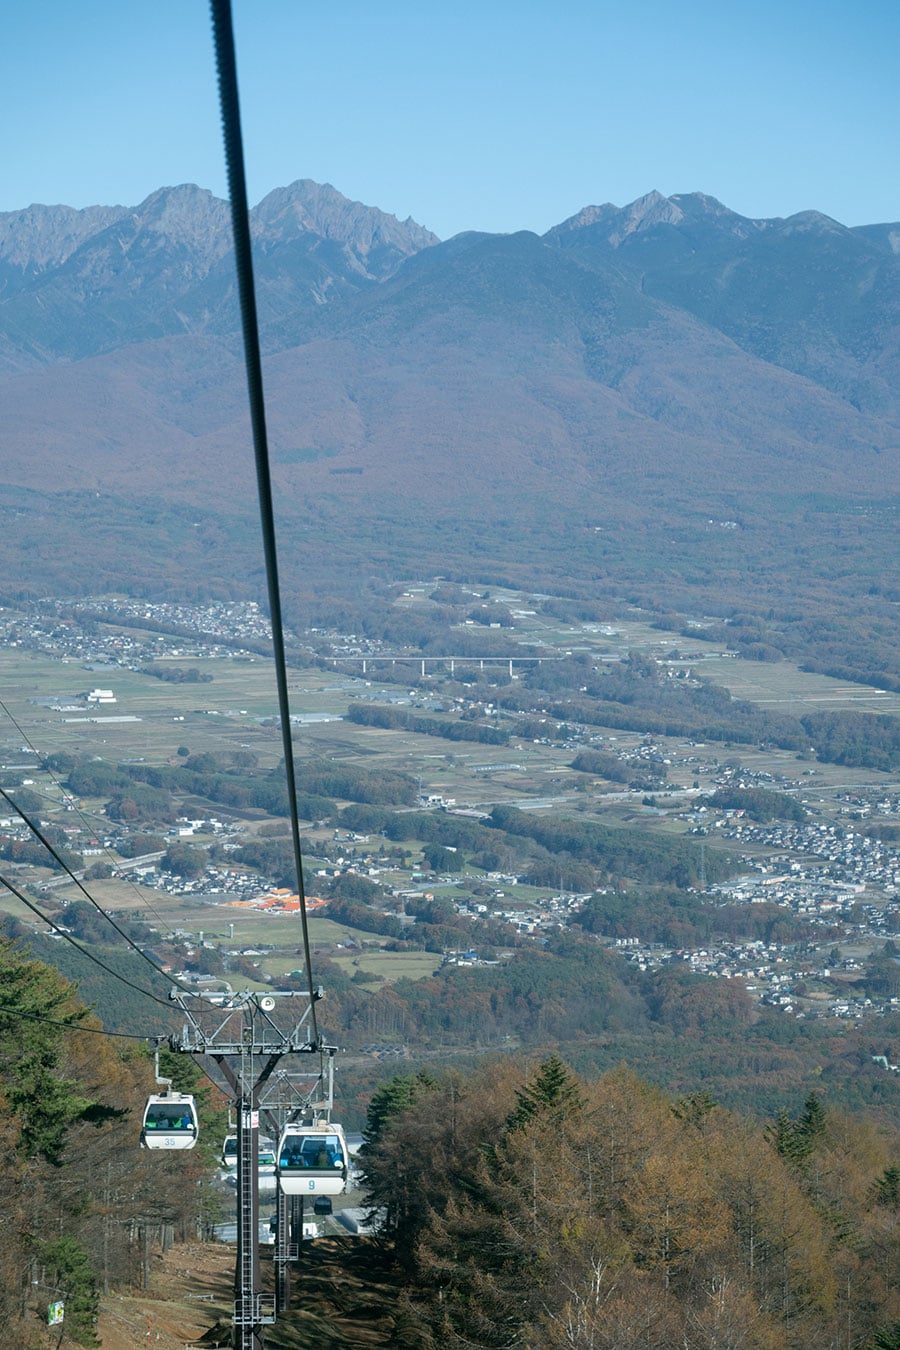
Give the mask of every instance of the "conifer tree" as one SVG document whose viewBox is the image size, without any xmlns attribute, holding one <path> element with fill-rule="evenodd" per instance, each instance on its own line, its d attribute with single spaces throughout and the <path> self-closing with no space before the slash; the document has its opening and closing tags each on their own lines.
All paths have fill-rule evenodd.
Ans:
<svg viewBox="0 0 900 1350">
<path fill-rule="evenodd" d="M 77 1026 L 87 1015 L 87 1010 L 75 1001 L 75 988 L 54 969 L 36 960 L 24 959 L 12 942 L 0 938 L 0 980 L 6 1012 L 0 1014 L 0 1081 L 10 1106 L 20 1123 L 20 1148 L 26 1157 L 41 1157 L 57 1166 L 61 1161 L 68 1130 L 75 1122 L 87 1120 L 99 1123 L 111 1114 L 80 1091 L 78 1084 L 61 1073 L 65 1047 L 65 1025 Z"/>
<path fill-rule="evenodd" d="M 774 1124 L 769 1130 L 769 1136 L 777 1152 L 796 1168 L 803 1168 L 825 1137 L 827 1125 L 827 1115 L 819 1095 L 814 1092 L 808 1095 L 800 1115 L 795 1119 L 791 1118 L 786 1109 L 781 1108 Z"/>
<path fill-rule="evenodd" d="M 96 1277 L 89 1256 L 75 1239 L 65 1236 L 54 1240 L 38 1242 L 36 1246 L 37 1257 L 47 1266 L 49 1283 L 58 1291 L 65 1305 L 65 1321 L 66 1335 L 80 1345 L 94 1348 L 101 1344 L 94 1331 L 99 1307 L 99 1300 Z"/>
<path fill-rule="evenodd" d="M 885 1169 L 876 1182 L 876 1195 L 877 1201 L 880 1205 L 894 1209 L 900 1208 L 900 1167 L 892 1165 Z"/>
<path fill-rule="evenodd" d="M 583 1104 L 575 1077 L 557 1054 L 553 1053 L 541 1063 L 538 1073 L 532 1082 L 517 1090 L 517 1106 L 508 1119 L 508 1129 L 513 1130 L 522 1128 L 539 1116 L 548 1121 L 559 1123 L 578 1112 Z"/>
</svg>

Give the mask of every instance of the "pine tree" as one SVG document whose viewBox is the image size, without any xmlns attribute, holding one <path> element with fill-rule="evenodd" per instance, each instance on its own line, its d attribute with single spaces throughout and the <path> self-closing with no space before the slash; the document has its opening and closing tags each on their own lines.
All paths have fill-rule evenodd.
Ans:
<svg viewBox="0 0 900 1350">
<path fill-rule="evenodd" d="M 391 1123 L 403 1112 L 410 1108 L 426 1093 L 434 1088 L 436 1080 L 424 1070 L 415 1074 L 397 1075 L 377 1088 L 369 1104 L 363 1135 L 361 1154 L 365 1156 L 377 1147 Z"/>
<path fill-rule="evenodd" d="M 36 960 L 24 959 L 12 942 L 0 939 L 0 980 L 6 1012 L 0 1014 L 0 1080 L 10 1106 L 21 1124 L 20 1147 L 26 1158 L 41 1157 L 57 1166 L 61 1161 L 68 1131 L 74 1123 L 89 1120 L 97 1124 L 113 1114 L 79 1091 L 79 1085 L 61 1072 L 65 1051 L 65 1025 L 77 1026 L 89 1013 L 77 1002 L 75 987 L 51 967 Z"/>
<path fill-rule="evenodd" d="M 67 1337 L 84 1347 L 97 1347 L 101 1344 L 94 1331 L 99 1308 L 99 1299 L 96 1277 L 88 1255 L 76 1240 L 70 1237 L 62 1237 L 51 1241 L 37 1242 L 35 1252 L 48 1269 L 50 1285 L 58 1289 L 65 1304 L 65 1324 Z"/>
<path fill-rule="evenodd" d="M 812 1091 L 807 1097 L 797 1123 L 797 1131 L 807 1151 L 807 1155 L 812 1152 L 824 1137 L 826 1132 L 827 1113 L 822 1103 L 820 1095 Z"/>
<path fill-rule="evenodd" d="M 900 1207 L 900 1167 L 892 1165 L 885 1169 L 876 1182 L 876 1197 L 879 1205 L 895 1209 Z"/>
<path fill-rule="evenodd" d="M 537 1074 L 533 1081 L 517 1091 L 517 1105 L 508 1120 L 508 1129 L 513 1130 L 522 1128 L 539 1116 L 551 1122 L 561 1122 L 577 1113 L 582 1108 L 582 1099 L 575 1077 L 558 1055 L 554 1053 L 541 1063 Z"/>
<path fill-rule="evenodd" d="M 792 1119 L 785 1108 L 781 1108 L 775 1122 L 769 1129 L 769 1136 L 777 1152 L 796 1168 L 803 1168 L 824 1138 L 827 1130 L 827 1114 L 818 1093 L 809 1093 L 798 1119 Z"/>
</svg>

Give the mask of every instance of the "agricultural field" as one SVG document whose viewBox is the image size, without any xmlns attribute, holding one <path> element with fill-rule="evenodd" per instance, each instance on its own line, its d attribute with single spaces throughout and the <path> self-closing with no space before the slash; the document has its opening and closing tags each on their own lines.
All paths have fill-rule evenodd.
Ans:
<svg viewBox="0 0 900 1350">
<path fill-rule="evenodd" d="M 890 785 L 880 771 L 829 764 L 772 745 L 698 740 L 590 725 L 560 731 L 551 717 L 548 736 L 516 736 L 516 715 L 494 708 L 491 672 L 470 684 L 478 660 L 457 658 L 440 658 L 404 657 L 393 666 L 370 656 L 341 658 L 334 669 L 292 668 L 289 680 L 299 792 L 306 764 L 359 766 L 370 772 L 406 774 L 421 798 L 435 797 L 475 816 L 499 806 L 644 831 L 671 839 L 686 834 L 697 799 L 712 791 L 723 766 L 733 765 L 752 778 L 771 782 L 831 819 L 840 793 Z M 75 823 L 57 777 L 37 768 L 41 757 L 61 750 L 118 764 L 177 765 L 185 756 L 249 754 L 262 773 L 282 759 L 273 670 L 264 656 L 220 651 L 182 640 L 182 646 L 153 658 L 156 667 L 195 668 L 201 679 L 171 683 L 130 667 L 89 665 L 50 652 L 0 646 L 0 699 L 7 723 L 0 722 L 0 759 L 8 784 L 28 784 L 53 824 Z M 693 671 L 757 706 L 798 715 L 815 710 L 900 712 L 900 696 L 802 671 L 791 663 L 747 661 L 724 651 L 719 643 L 662 631 L 640 616 L 608 624 L 559 622 L 529 611 L 528 597 L 497 590 L 491 599 L 515 614 L 515 626 L 502 632 L 514 655 L 496 663 L 498 690 L 523 688 L 538 649 L 558 659 L 589 655 L 613 672 L 634 652 L 673 672 Z M 91 880 L 91 893 L 104 908 L 145 920 L 156 929 L 254 955 L 259 982 L 283 978 L 299 966 L 300 935 L 297 918 L 227 902 L 212 877 L 199 894 L 181 895 L 111 877 Z M 361 843 L 342 838 L 332 824 L 303 826 L 310 870 L 367 855 L 378 864 L 379 885 L 458 903 L 485 889 L 496 904 L 522 911 L 545 905 L 555 887 L 504 884 L 468 862 L 458 876 L 437 877 L 425 866 L 423 839 L 404 839 L 399 862 L 377 837 Z M 432 972 L 439 957 L 422 951 L 386 951 L 384 937 L 310 914 L 310 934 L 315 947 L 359 983 L 422 977 Z M 425 719 L 459 720 L 459 693 L 470 688 L 480 716 L 512 732 L 507 745 L 449 740 L 407 728 L 361 725 L 346 718 L 356 703 L 396 706 Z M 578 750 L 595 747 L 637 766 L 649 750 L 666 777 L 648 791 L 572 769 Z M 272 817 L 253 807 L 215 805 L 222 833 L 195 833 L 189 842 L 200 849 L 274 834 Z M 78 888 L 44 869 L 11 867 L 10 879 L 52 884 L 55 900 L 78 900 Z M 104 798 L 79 800 L 77 817 L 100 836 L 108 827 Z M 116 703 L 78 709 L 78 696 L 95 687 L 112 688 Z M 178 799 L 179 815 L 210 816 L 210 803 L 187 795 Z M 424 588 L 407 592 L 397 606 L 428 609 Z M 1 910 L 21 919 L 21 904 L 8 892 L 1 893 Z M 129 627 L 121 635 L 131 641 L 142 636 Z M 763 857 L 764 847 L 750 843 L 748 852 Z"/>
</svg>

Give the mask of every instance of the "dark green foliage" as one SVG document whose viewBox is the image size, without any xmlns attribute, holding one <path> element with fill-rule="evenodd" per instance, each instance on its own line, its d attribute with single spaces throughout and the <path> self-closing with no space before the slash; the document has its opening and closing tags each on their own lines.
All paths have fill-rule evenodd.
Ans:
<svg viewBox="0 0 900 1350">
<path fill-rule="evenodd" d="M 798 1169 L 802 1169 L 825 1137 L 827 1116 L 818 1093 L 810 1093 L 805 1100 L 802 1110 L 796 1118 L 791 1118 L 785 1109 L 779 1111 L 776 1121 L 770 1129 L 770 1137 L 778 1154 Z"/>
<path fill-rule="evenodd" d="M 431 978 L 413 982 L 400 979 L 392 987 L 392 997 L 400 1002 L 418 1038 L 428 1043 L 443 1042 L 448 1036 L 471 1045 L 501 1044 L 505 1036 L 514 1036 L 526 1044 L 538 1045 L 645 1023 L 647 1016 L 632 971 L 620 958 L 591 943 L 563 934 L 549 939 L 546 950 L 524 949 L 499 967 L 450 967 Z"/>
<path fill-rule="evenodd" d="M 116 768 L 101 761 L 80 761 L 70 770 L 67 785 L 75 795 L 108 798 L 107 814 L 113 819 L 129 822 L 151 820 L 169 824 L 174 818 L 173 794 L 188 795 L 233 808 L 256 808 L 274 815 L 289 816 L 290 808 L 282 768 L 262 773 L 255 772 L 255 756 L 239 751 L 224 755 L 191 755 L 177 765 L 128 764 Z M 415 799 L 415 783 L 409 776 L 399 773 L 370 771 L 351 765 L 338 765 L 328 761 L 306 761 L 299 775 L 298 812 L 302 820 L 330 820 L 334 812 L 334 798 L 391 805 L 410 805 Z"/>
<path fill-rule="evenodd" d="M 469 741 L 497 745 L 509 744 L 510 731 L 495 726 L 474 721 L 442 721 L 435 718 L 424 717 L 393 707 L 381 707 L 368 704 L 357 703 L 350 706 L 347 713 L 347 719 L 361 725 L 393 729 L 402 729 L 456 741 Z"/>
<path fill-rule="evenodd" d="M 403 1074 L 390 1079 L 375 1091 L 368 1108 L 363 1136 L 363 1152 L 370 1152 L 379 1145 L 391 1125 L 401 1113 L 407 1110 L 425 1093 L 433 1090 L 436 1080 L 427 1071 L 420 1071 L 414 1074 Z"/>
<path fill-rule="evenodd" d="M 900 1350 L 900 1322 L 896 1322 L 891 1328 L 886 1328 L 878 1332 L 869 1344 L 868 1350 Z"/>
<path fill-rule="evenodd" d="M 68 1132 L 73 1123 L 90 1118 L 95 1103 L 78 1091 L 78 1085 L 60 1072 L 64 1047 L 62 1028 L 0 1011 L 0 1082 L 10 1105 L 20 1121 L 19 1147 L 26 1157 L 40 1157 L 57 1166 L 61 1161 Z M 56 971 L 34 960 L 23 960 L 10 941 L 0 938 L 0 978 L 5 1006 L 25 1015 L 75 1025 L 85 1016 L 85 1010 L 74 1003 L 73 990 Z"/>
<path fill-rule="evenodd" d="M 42 762 L 42 768 L 61 774 L 68 774 L 75 766 L 78 761 L 79 757 L 70 753 L 61 751 L 52 753 L 44 758 Z"/>
<path fill-rule="evenodd" d="M 106 797 L 118 789 L 131 786 L 131 779 L 112 765 L 100 760 L 78 760 L 69 771 L 66 785 L 71 792 L 80 797 Z"/>
<path fill-rule="evenodd" d="M 532 668 L 523 681 L 531 693 L 521 689 L 497 696 L 499 706 L 527 710 L 539 693 L 547 692 L 546 712 L 555 717 L 595 725 L 659 734 L 695 737 L 699 739 L 748 743 L 769 742 L 797 750 L 809 742 L 799 719 L 771 714 L 748 702 L 732 698 L 728 691 L 704 679 L 672 677 L 665 668 L 633 652 L 626 661 L 610 667 L 594 667 L 589 658 L 580 657 Z M 586 751 L 574 768 L 591 764 L 593 755 L 600 753 L 602 765 L 606 758 L 603 752 Z M 561 689 L 570 691 L 564 703 L 558 700 Z M 595 770 L 584 767 L 583 771 L 604 773 L 603 767 Z"/>
<path fill-rule="evenodd" d="M 352 806 L 341 811 L 341 823 L 345 828 L 373 833 L 384 833 L 388 839 L 395 841 L 417 840 L 468 850 L 489 844 L 497 844 L 497 835 L 488 828 L 469 818 L 440 812 L 422 812 L 408 811 L 397 813 Z"/>
<path fill-rule="evenodd" d="M 709 1091 L 704 1089 L 686 1094 L 672 1103 L 672 1110 L 677 1119 L 683 1122 L 699 1126 L 710 1113 L 716 1109 L 717 1103 Z"/>
<path fill-rule="evenodd" d="M 878 1203 L 888 1208 L 896 1209 L 900 1208 L 900 1167 L 892 1165 L 885 1169 L 881 1177 L 876 1180 L 876 1195 Z"/>
<path fill-rule="evenodd" d="M 605 876 L 612 878 L 631 877 L 683 887 L 698 884 L 701 868 L 700 849 L 692 842 L 621 828 L 612 828 L 593 822 L 537 815 L 506 806 L 493 807 L 490 818 L 495 827 L 517 836 L 525 836 L 553 853 L 563 853 L 601 868 Z M 731 872 L 732 864 L 719 850 L 706 850 L 705 871 L 709 881 L 724 879 Z"/>
<path fill-rule="evenodd" d="M 114 943 L 119 941 L 114 927 L 98 907 L 84 900 L 74 900 L 67 905 L 61 917 L 61 923 L 79 940 L 91 946 Z M 116 919 L 116 926 L 137 942 L 145 939 L 146 931 L 143 925 L 120 919 Z"/>
<path fill-rule="evenodd" d="M 172 823 L 175 818 L 175 810 L 170 794 L 156 789 L 138 784 L 131 784 L 127 789 L 113 792 L 107 803 L 106 811 L 110 819 L 127 823 L 145 821 Z"/>
<path fill-rule="evenodd" d="M 373 905 L 384 899 L 384 893 L 379 885 L 368 878 L 354 872 L 342 873 L 320 890 L 338 900 L 345 900 L 362 904 Z"/>
<path fill-rule="evenodd" d="M 593 895 L 586 901 L 579 916 L 579 922 L 584 930 L 613 938 L 636 937 L 645 942 L 658 942 L 668 947 L 687 948 L 706 945 L 717 938 L 735 941 L 742 939 L 788 942 L 798 941 L 814 932 L 809 924 L 786 911 L 784 907 L 772 904 L 715 904 L 694 892 L 667 888 L 634 887 L 620 892 L 611 890 Z"/>
<path fill-rule="evenodd" d="M 102 1345 L 94 1330 L 99 1309 L 99 1295 L 97 1277 L 89 1255 L 74 1238 L 65 1236 L 50 1240 L 40 1240 L 35 1243 L 35 1255 L 47 1269 L 51 1285 L 65 1304 L 65 1331 L 68 1338 L 85 1347 L 96 1347 Z"/>
<path fill-rule="evenodd" d="M 233 854 L 235 862 L 254 869 L 266 876 L 274 879 L 277 886 L 296 887 L 296 869 L 292 842 L 290 838 L 256 839 L 242 845 Z"/>
<path fill-rule="evenodd" d="M 630 783 L 635 782 L 642 786 L 645 780 L 653 780 L 659 783 L 667 777 L 666 765 L 641 762 L 639 767 L 608 753 L 594 750 L 584 750 L 579 753 L 572 762 L 571 766 L 574 770 L 606 779 L 613 782 Z"/>
<path fill-rule="evenodd" d="M 558 1124 L 581 1109 L 583 1103 L 576 1079 L 571 1071 L 557 1054 L 553 1054 L 540 1064 L 538 1071 L 533 1080 L 516 1089 L 517 1105 L 508 1120 L 508 1128 L 514 1130 L 523 1128 L 538 1116 L 548 1122 Z"/>
<path fill-rule="evenodd" d="M 335 921 L 365 932 L 372 932 L 395 938 L 405 937 L 406 929 L 399 919 L 394 916 L 381 913 L 365 905 L 354 901 L 335 898 L 329 901 L 327 912 L 328 917 Z"/>
<path fill-rule="evenodd" d="M 550 887 L 572 893 L 588 893 L 601 882 L 600 870 L 588 863 L 578 862 L 568 859 L 561 855 L 550 857 L 536 860 L 529 864 L 522 878 L 527 884 L 540 887 Z"/>
<path fill-rule="evenodd" d="M 86 871 L 84 875 L 85 881 L 103 880 L 108 879 L 113 876 L 113 868 L 109 863 L 99 862 L 90 866 Z"/>
<path fill-rule="evenodd" d="M 846 711 L 826 712 L 807 714 L 802 721 L 821 759 L 849 766 L 862 766 L 891 772 L 900 764 L 900 718 L 889 715 Z"/>
<path fill-rule="evenodd" d="M 729 810 L 742 810 L 754 821 L 763 823 L 775 820 L 803 822 L 807 819 L 807 811 L 801 802 L 783 793 L 760 788 L 725 787 L 718 790 L 707 799 L 708 804 L 717 808 Z"/>
<path fill-rule="evenodd" d="M 105 942 L 112 944 L 100 950 L 92 943 L 92 950 L 112 970 L 137 987 L 131 988 L 115 980 L 68 943 L 55 941 L 35 935 L 28 936 L 28 946 L 42 962 L 58 970 L 69 980 L 77 983 L 81 998 L 90 1005 L 109 1030 L 134 1032 L 147 1035 L 176 1029 L 174 1014 L 168 1019 L 165 1009 L 138 991 L 145 990 L 165 1001 L 170 987 L 162 975 L 155 975 L 143 959 L 123 945 L 108 924 L 103 925 L 109 930 Z"/>
<path fill-rule="evenodd" d="M 117 852 L 124 858 L 131 858 L 140 857 L 150 853 L 161 852 L 166 848 L 165 841 L 159 836 L 140 833 L 133 833 L 117 844 Z"/>
<path fill-rule="evenodd" d="M 457 916 L 454 903 L 446 897 L 437 898 L 409 899 L 405 906 L 407 915 L 413 916 L 425 924 L 451 924 Z"/>
<path fill-rule="evenodd" d="M 437 843 L 426 844 L 423 850 L 423 859 L 430 869 L 435 872 L 460 872 L 464 863 L 457 852 Z"/>
<path fill-rule="evenodd" d="M 9 795 L 16 807 L 27 816 L 38 819 L 42 810 L 46 810 L 48 804 L 39 794 L 26 787 L 13 786 L 9 791 Z"/>
<path fill-rule="evenodd" d="M 361 833 L 382 833 L 395 818 L 394 814 L 384 808 L 359 804 L 343 808 L 340 813 L 340 819 L 342 827 Z"/>
<path fill-rule="evenodd" d="M 205 850 L 186 844 L 171 844 L 167 850 L 160 862 L 161 869 L 182 878 L 196 878 L 203 875 L 208 862 L 208 856 Z"/>
<path fill-rule="evenodd" d="M 305 793 L 315 795 L 377 805 L 409 806 L 415 801 L 416 783 L 411 776 L 399 772 L 366 770 L 353 764 L 311 760 L 303 763 L 299 771 L 301 787 Z"/>
<path fill-rule="evenodd" d="M 196 667 L 185 668 L 161 663 L 143 667 L 140 673 L 152 676 L 168 683 L 187 684 L 207 683 L 212 682 L 213 676 L 208 672 L 202 672 Z"/>
</svg>

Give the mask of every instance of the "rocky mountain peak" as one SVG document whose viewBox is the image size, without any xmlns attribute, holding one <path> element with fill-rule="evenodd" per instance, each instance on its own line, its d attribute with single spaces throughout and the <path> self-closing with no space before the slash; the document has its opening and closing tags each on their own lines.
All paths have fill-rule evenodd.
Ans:
<svg viewBox="0 0 900 1350">
<path fill-rule="evenodd" d="M 350 246 L 364 257 L 376 246 L 386 246 L 407 255 L 440 242 L 436 236 L 410 219 L 402 223 L 394 216 L 345 197 L 331 185 L 301 179 L 286 187 L 276 189 L 267 195 L 251 213 L 254 233 L 270 242 L 292 238 L 307 232 Z"/>
<path fill-rule="evenodd" d="M 656 190 L 652 190 L 623 209 L 625 220 L 622 231 L 623 236 L 661 224 L 679 224 L 685 217 L 675 198 L 667 198 Z"/>
<path fill-rule="evenodd" d="M 782 234 L 797 234 L 816 233 L 848 235 L 851 233 L 847 227 L 827 215 L 814 210 L 808 210 L 796 213 L 779 222 Z"/>
<path fill-rule="evenodd" d="M 38 271 L 60 265 L 88 239 L 127 215 L 127 208 L 120 206 L 93 206 L 80 210 L 69 206 L 33 204 L 24 209 L 0 214 L 0 258 L 13 267 Z"/>
<path fill-rule="evenodd" d="M 667 198 L 655 189 L 622 208 L 609 203 L 599 206 L 587 206 L 575 215 L 549 231 L 547 237 L 552 238 L 570 234 L 586 227 L 605 233 L 609 244 L 616 248 L 629 236 L 661 224 L 677 225 L 685 218 L 677 198 Z"/>
<path fill-rule="evenodd" d="M 227 202 L 215 197 L 212 193 L 193 184 L 183 184 L 173 187 L 164 187 L 155 191 L 130 213 L 131 219 L 136 227 L 164 236 L 167 240 L 194 248 L 213 248 L 216 252 L 215 245 L 230 242 L 230 209 Z"/>
</svg>

